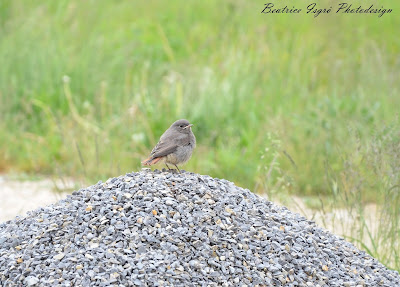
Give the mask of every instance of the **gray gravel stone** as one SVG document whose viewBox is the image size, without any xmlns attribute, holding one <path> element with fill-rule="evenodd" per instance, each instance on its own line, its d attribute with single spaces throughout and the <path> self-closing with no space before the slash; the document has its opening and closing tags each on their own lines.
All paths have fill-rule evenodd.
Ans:
<svg viewBox="0 0 400 287">
<path fill-rule="evenodd" d="M 227 181 L 187 172 L 179 173 L 144 169 L 140 172 L 129 173 L 74 192 L 56 204 L 40 208 L 28 214 L 0 224 L 0 286 L 322 286 L 400 286 L 400 277 L 397 272 L 389 270 L 376 260 L 343 239 L 320 228 L 300 215 L 295 214 Z"/>
<path fill-rule="evenodd" d="M 39 281 L 40 280 L 36 277 L 32 276 L 27 276 L 29 277 L 26 277 L 25 281 L 27 286 L 32 286 L 36 285 Z"/>
</svg>

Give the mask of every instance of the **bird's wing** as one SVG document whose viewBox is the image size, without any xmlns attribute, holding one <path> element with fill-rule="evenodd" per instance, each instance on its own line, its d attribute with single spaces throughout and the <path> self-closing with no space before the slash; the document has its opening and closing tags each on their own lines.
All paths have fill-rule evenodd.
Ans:
<svg viewBox="0 0 400 287">
<path fill-rule="evenodd" d="M 167 142 L 160 140 L 157 144 L 153 149 L 150 155 L 152 158 L 162 157 L 174 152 L 177 148 L 177 145 Z"/>
<path fill-rule="evenodd" d="M 162 136 L 160 140 L 157 144 L 153 149 L 150 155 L 153 158 L 162 157 L 167 155 L 176 151 L 176 150 L 179 146 L 183 146 L 189 144 L 190 138 L 185 135 L 181 135 L 173 139 L 170 139 L 172 138 Z"/>
</svg>

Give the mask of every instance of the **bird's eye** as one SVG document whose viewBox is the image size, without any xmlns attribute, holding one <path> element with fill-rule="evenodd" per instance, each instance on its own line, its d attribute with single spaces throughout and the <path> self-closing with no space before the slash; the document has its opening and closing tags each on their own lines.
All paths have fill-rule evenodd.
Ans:
<svg viewBox="0 0 400 287">
<path fill-rule="evenodd" d="M 184 125 L 180 125 L 181 129 L 183 126 Z"/>
</svg>

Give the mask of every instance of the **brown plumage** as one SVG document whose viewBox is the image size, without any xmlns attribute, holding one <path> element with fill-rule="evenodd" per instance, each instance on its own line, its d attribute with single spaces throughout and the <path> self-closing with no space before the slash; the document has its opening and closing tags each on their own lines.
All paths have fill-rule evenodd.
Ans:
<svg viewBox="0 0 400 287">
<path fill-rule="evenodd" d="M 164 133 L 157 144 L 151 152 L 149 157 L 142 162 L 143 165 L 150 166 L 157 163 L 162 159 L 164 159 L 166 166 L 170 169 L 167 163 L 173 164 L 180 171 L 177 165 L 182 164 L 186 162 L 191 158 L 192 152 L 196 145 L 196 139 L 191 129 L 192 125 L 186 119 L 182 119 L 173 123 Z"/>
<path fill-rule="evenodd" d="M 149 158 L 143 161 L 142 164 L 149 166 L 155 164 L 163 158 L 158 157 L 160 158 L 154 158 L 154 159 L 150 157 Z"/>
</svg>

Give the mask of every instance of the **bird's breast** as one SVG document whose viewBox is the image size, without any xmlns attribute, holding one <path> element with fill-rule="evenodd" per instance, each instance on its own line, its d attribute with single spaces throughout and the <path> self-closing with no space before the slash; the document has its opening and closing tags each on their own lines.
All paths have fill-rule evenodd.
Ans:
<svg viewBox="0 0 400 287">
<path fill-rule="evenodd" d="M 166 161 L 167 163 L 176 164 L 181 164 L 187 162 L 190 158 L 192 154 L 193 149 L 193 145 L 188 145 L 184 146 L 181 146 L 177 147 L 176 151 L 166 156 Z"/>
</svg>

